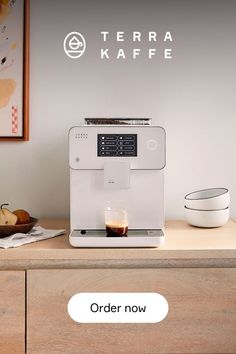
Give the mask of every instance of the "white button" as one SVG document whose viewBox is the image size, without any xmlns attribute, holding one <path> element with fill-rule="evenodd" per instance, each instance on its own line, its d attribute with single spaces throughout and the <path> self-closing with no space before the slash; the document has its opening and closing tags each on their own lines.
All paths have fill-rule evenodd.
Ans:
<svg viewBox="0 0 236 354">
<path fill-rule="evenodd" d="M 157 293 L 78 293 L 69 300 L 68 307 L 68 313 L 73 320 L 80 323 L 156 323 L 162 321 L 167 316 L 168 310 L 168 303 L 164 296 Z"/>
<path fill-rule="evenodd" d="M 149 139 L 147 142 L 147 146 L 148 150 L 149 150 L 153 151 L 157 149 L 157 145 L 158 145 L 157 141 L 154 139 Z"/>
</svg>

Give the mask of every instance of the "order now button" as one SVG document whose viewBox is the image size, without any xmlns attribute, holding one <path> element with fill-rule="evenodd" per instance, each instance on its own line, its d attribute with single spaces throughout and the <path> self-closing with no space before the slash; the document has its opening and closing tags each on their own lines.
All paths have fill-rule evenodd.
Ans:
<svg viewBox="0 0 236 354">
<path fill-rule="evenodd" d="M 78 293 L 71 298 L 68 304 L 68 313 L 73 320 L 80 323 L 156 323 L 162 321 L 167 316 L 168 310 L 168 303 L 164 296 L 157 293 Z"/>
</svg>

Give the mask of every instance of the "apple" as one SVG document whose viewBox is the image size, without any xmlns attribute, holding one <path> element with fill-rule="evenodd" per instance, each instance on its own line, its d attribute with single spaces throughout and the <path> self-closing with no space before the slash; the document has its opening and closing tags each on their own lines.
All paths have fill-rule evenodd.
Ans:
<svg viewBox="0 0 236 354">
<path fill-rule="evenodd" d="M 17 221 L 17 216 L 6 208 L 3 207 L 10 204 L 5 204 L 0 205 L 0 225 L 16 225 Z"/>
<path fill-rule="evenodd" d="M 30 222 L 30 216 L 28 212 L 22 209 L 17 209 L 19 210 L 15 210 L 13 213 L 17 218 L 17 224 L 26 224 Z"/>
</svg>

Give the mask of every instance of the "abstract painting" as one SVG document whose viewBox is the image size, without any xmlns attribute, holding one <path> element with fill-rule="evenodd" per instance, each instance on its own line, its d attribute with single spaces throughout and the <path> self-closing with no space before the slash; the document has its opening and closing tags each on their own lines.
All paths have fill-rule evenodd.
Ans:
<svg viewBox="0 0 236 354">
<path fill-rule="evenodd" d="M 0 140 L 29 140 L 29 0 L 0 0 Z"/>
</svg>

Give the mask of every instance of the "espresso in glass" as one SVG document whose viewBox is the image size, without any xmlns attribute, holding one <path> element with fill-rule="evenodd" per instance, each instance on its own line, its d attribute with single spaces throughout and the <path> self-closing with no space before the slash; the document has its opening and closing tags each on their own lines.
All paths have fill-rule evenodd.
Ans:
<svg viewBox="0 0 236 354">
<path fill-rule="evenodd" d="M 122 207 L 113 206 L 107 206 L 105 210 L 105 224 L 106 228 L 107 236 L 114 237 L 120 237 L 127 236 L 128 226 L 128 218 L 126 209 Z"/>
<path fill-rule="evenodd" d="M 106 228 L 107 236 L 112 237 L 122 237 L 127 236 L 128 226 L 128 225 L 110 224 L 106 224 Z"/>
</svg>

